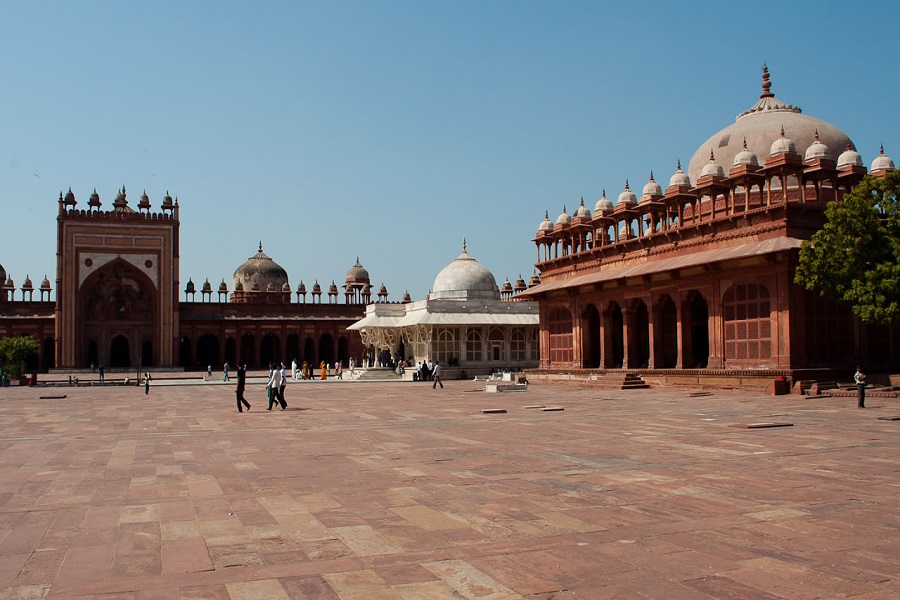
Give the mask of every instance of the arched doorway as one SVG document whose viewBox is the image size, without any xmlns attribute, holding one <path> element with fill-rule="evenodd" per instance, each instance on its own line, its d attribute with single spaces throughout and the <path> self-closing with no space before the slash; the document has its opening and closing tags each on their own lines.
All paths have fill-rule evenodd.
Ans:
<svg viewBox="0 0 900 600">
<path fill-rule="evenodd" d="M 273 333 L 268 333 L 262 338 L 260 346 L 260 360 L 262 365 L 266 366 L 270 363 L 277 364 L 281 362 L 279 338 Z"/>
<path fill-rule="evenodd" d="M 650 354 L 649 329 L 649 316 L 648 309 L 645 303 L 642 299 L 637 299 L 634 303 L 634 330 L 631 339 L 634 343 L 630 347 L 630 353 L 629 368 L 644 368 L 648 367 Z"/>
<path fill-rule="evenodd" d="M 121 258 L 117 258 L 100 267 L 86 278 L 78 291 L 77 310 L 79 317 L 77 324 L 81 338 L 87 340 L 100 340 L 96 364 L 105 363 L 111 367 L 129 367 L 135 362 L 143 340 L 157 339 L 159 329 L 157 314 L 158 307 L 156 286 L 145 273 Z M 76 357 L 76 363 L 82 362 L 80 357 Z"/>
<path fill-rule="evenodd" d="M 236 346 L 235 341 L 233 337 L 230 336 L 226 338 L 225 344 L 224 357 L 224 361 L 234 368 L 238 366 L 236 351 Z"/>
<path fill-rule="evenodd" d="M 242 364 L 254 366 L 258 364 L 255 359 L 256 355 L 255 350 L 255 341 L 254 336 L 250 333 L 244 333 L 241 338 L 239 362 Z"/>
<path fill-rule="evenodd" d="M 704 297 L 698 292 L 693 294 L 690 304 L 691 360 L 690 368 L 704 368 L 708 367 L 709 353 L 709 319 L 708 306 Z"/>
<path fill-rule="evenodd" d="M 624 359 L 624 337 L 623 333 L 624 323 L 622 311 L 618 303 L 613 302 L 608 309 L 606 313 L 606 342 L 607 346 L 606 359 L 606 367 L 611 368 L 622 368 Z"/>
<path fill-rule="evenodd" d="M 304 348 L 302 360 L 308 362 L 312 366 L 317 364 L 315 350 L 315 345 L 314 341 L 311 337 L 307 337 L 304 343 Z"/>
<path fill-rule="evenodd" d="M 98 346 L 96 340 L 91 340 L 88 344 L 86 356 L 86 359 L 83 365 L 85 367 L 96 367 L 99 363 L 99 357 Z"/>
<path fill-rule="evenodd" d="M 43 343 L 42 369 L 47 370 L 55 366 L 55 350 L 53 338 L 46 338 Z"/>
<path fill-rule="evenodd" d="M 221 364 L 219 354 L 219 340 L 213 334 L 207 333 L 198 338 L 196 353 L 198 366 L 202 369 L 211 366 L 217 369 Z"/>
<path fill-rule="evenodd" d="M 338 341 L 338 359 L 342 365 L 349 365 L 349 357 L 348 342 L 346 336 L 341 336 Z M 399 351 L 402 357 L 404 352 L 402 341 L 402 337 Z"/>
<path fill-rule="evenodd" d="M 586 309 L 583 318 L 583 331 L 582 335 L 583 343 L 582 355 L 583 367 L 588 368 L 599 368 L 601 365 L 601 341 L 600 332 L 601 320 L 599 311 L 594 304 L 590 304 Z"/>
<path fill-rule="evenodd" d="M 656 311 L 657 319 L 654 329 L 654 340 L 656 344 L 656 368 L 676 368 L 678 355 L 677 336 L 677 308 L 673 299 L 668 295 L 664 295 L 659 300 Z"/>
<path fill-rule="evenodd" d="M 189 370 L 193 368 L 192 353 L 192 347 L 190 338 L 181 336 L 179 348 L 179 363 L 182 368 L 186 370 Z"/>
<path fill-rule="evenodd" d="M 319 362 L 324 361 L 328 364 L 332 364 L 334 361 L 334 354 L 333 339 L 330 334 L 326 333 L 321 335 L 319 341 Z"/>
<path fill-rule="evenodd" d="M 143 340 L 141 348 L 141 356 L 140 358 L 142 367 L 149 367 L 154 365 L 153 354 L 152 341 L 148 340 Z"/>
<path fill-rule="evenodd" d="M 288 335 L 286 342 L 286 353 L 285 360 L 290 361 L 297 360 L 299 364 L 300 356 L 300 342 L 299 335 L 295 333 L 292 333 Z"/>
<path fill-rule="evenodd" d="M 110 357 L 109 366 L 112 368 L 131 368 L 130 344 L 128 339 L 123 335 L 117 335 L 111 340 L 110 347 Z"/>
</svg>

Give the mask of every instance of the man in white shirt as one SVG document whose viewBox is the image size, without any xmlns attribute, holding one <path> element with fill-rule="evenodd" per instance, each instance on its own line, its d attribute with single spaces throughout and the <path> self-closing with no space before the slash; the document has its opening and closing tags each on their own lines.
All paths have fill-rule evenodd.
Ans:
<svg viewBox="0 0 900 600">
<path fill-rule="evenodd" d="M 433 385 L 433 390 L 439 384 L 442 390 L 444 388 L 443 384 L 441 380 L 441 368 L 439 362 L 435 362 L 433 367 L 432 374 L 432 378 L 434 382 Z"/>
</svg>

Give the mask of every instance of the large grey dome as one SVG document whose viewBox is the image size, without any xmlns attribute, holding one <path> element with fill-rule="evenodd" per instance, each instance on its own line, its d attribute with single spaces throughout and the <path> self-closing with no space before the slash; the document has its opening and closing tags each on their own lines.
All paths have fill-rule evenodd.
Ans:
<svg viewBox="0 0 900 600">
<path fill-rule="evenodd" d="M 787 137 L 793 141 L 797 153 L 803 156 L 808 148 L 815 142 L 817 131 L 820 142 L 832 150 L 845 148 L 850 140 L 844 132 L 827 122 L 802 114 L 800 108 L 779 101 L 770 90 L 769 71 L 764 67 L 763 74 L 763 91 L 758 102 L 748 110 L 738 115 L 735 122 L 712 136 L 697 149 L 690 162 L 688 172 L 692 181 L 696 181 L 709 160 L 710 150 L 714 151 L 717 161 L 723 165 L 732 165 L 736 156 L 744 150 L 743 143 L 746 138 L 747 149 L 761 159 L 769 156 L 772 145 L 781 135 L 782 127 Z"/>
<path fill-rule="evenodd" d="M 276 290 L 281 290 L 288 282 L 288 276 L 285 270 L 272 259 L 264 253 L 261 241 L 257 253 L 236 269 L 234 273 L 232 288 L 237 290 L 239 283 L 244 290 L 251 290 L 255 288 L 261 290 L 268 290 L 270 286 Z"/>
<path fill-rule="evenodd" d="M 493 274 L 485 267 L 467 253 L 464 241 L 463 251 L 456 259 L 438 273 L 434 281 L 430 299 L 435 300 L 441 300 L 500 299 L 500 292 Z"/>
</svg>

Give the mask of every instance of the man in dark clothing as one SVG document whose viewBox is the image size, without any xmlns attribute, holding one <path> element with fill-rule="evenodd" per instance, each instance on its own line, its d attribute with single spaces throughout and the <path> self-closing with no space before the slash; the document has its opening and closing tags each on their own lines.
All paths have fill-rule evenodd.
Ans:
<svg viewBox="0 0 900 600">
<path fill-rule="evenodd" d="M 243 412 L 242 407 L 242 403 L 248 410 L 252 407 L 244 398 L 244 393 L 246 382 L 246 365 L 239 365 L 237 372 L 237 376 L 236 399 L 238 412 Z"/>
</svg>

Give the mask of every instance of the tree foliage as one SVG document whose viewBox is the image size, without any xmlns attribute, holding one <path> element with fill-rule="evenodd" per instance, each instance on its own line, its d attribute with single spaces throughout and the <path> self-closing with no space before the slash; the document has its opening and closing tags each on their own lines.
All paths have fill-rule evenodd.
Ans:
<svg viewBox="0 0 900 600">
<path fill-rule="evenodd" d="M 826 224 L 802 245 L 794 282 L 810 290 L 846 303 L 861 320 L 872 323 L 889 324 L 900 321 L 900 211 L 897 203 L 900 192 L 900 171 L 893 171 L 882 177 L 866 176 L 860 185 L 838 202 L 829 203 L 825 210 Z"/>
<path fill-rule="evenodd" d="M 18 373 L 23 366 L 25 361 L 38 353 L 39 345 L 38 341 L 30 336 L 24 335 L 16 337 L 8 337 L 0 338 L 0 355 L 12 368 L 11 370 Z"/>
</svg>

